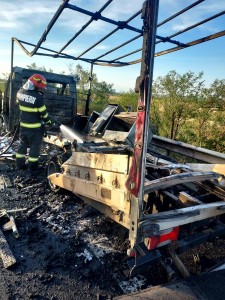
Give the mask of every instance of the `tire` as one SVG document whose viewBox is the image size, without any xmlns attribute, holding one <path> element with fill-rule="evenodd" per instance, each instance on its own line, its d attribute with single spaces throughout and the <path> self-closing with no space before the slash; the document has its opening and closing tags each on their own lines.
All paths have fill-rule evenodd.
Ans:
<svg viewBox="0 0 225 300">
<path fill-rule="evenodd" d="M 58 162 L 52 161 L 50 161 L 48 165 L 47 172 L 47 176 L 48 176 L 55 173 L 61 173 L 61 166 Z M 62 189 L 62 188 L 50 182 L 52 181 L 48 180 L 48 184 L 51 190 L 56 193 L 60 192 Z"/>
</svg>

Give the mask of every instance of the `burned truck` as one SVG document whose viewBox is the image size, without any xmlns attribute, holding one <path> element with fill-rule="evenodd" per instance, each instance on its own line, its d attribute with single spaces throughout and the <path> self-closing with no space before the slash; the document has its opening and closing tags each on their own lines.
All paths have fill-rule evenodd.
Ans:
<svg viewBox="0 0 225 300">
<path fill-rule="evenodd" d="M 149 119 L 151 103 L 153 73 L 156 39 L 162 42 L 175 44 L 175 48 L 163 52 L 164 54 L 176 51 L 211 40 L 225 34 L 219 33 L 188 43 L 181 43 L 169 37 L 163 37 L 156 35 L 159 1 L 148 0 L 144 2 L 142 9 L 126 21 L 117 22 L 101 15 L 111 1 L 107 2 L 99 11 L 95 13 L 84 10 L 64 0 L 62 4 L 51 21 L 53 25 L 65 8 L 91 16 L 90 21 L 58 52 L 56 57 L 77 59 L 81 58 L 92 65 L 113 66 L 123 66 L 141 62 L 140 75 L 137 79 L 135 89 L 138 94 L 137 113 L 126 112 L 119 105 L 109 104 L 101 113 L 93 112 L 80 132 L 78 140 L 75 133 L 71 140 L 72 146 L 72 156 L 64 162 L 53 160 L 49 163 L 48 178 L 52 190 L 57 191 L 61 188 L 72 192 L 77 195 L 83 200 L 119 224 L 127 230 L 129 242 L 127 253 L 131 257 L 128 263 L 132 274 L 148 264 L 162 262 L 168 271 L 171 265 L 165 265 L 164 255 L 168 252 L 174 264 L 184 277 L 188 277 L 188 271 L 180 260 L 178 255 L 188 249 L 221 234 L 225 233 L 224 215 L 225 211 L 225 158 L 224 154 L 154 135 L 151 130 Z M 89 59 L 82 56 L 93 47 L 90 47 L 79 56 L 71 57 L 63 51 L 93 20 L 102 20 L 116 26 L 116 30 L 134 30 L 142 39 L 142 57 L 139 61 L 122 62 L 118 59 L 103 60 L 104 55 L 109 55 L 109 51 L 97 58 Z M 140 30 L 128 24 L 133 18 L 141 15 L 143 26 Z M 34 49 L 30 56 L 41 50 L 41 46 L 51 28 L 49 26 Z M 198 4 L 198 2 L 187 7 L 164 21 L 167 22 Z M 22 46 L 23 42 L 14 38 L 14 42 Z M 48 49 L 50 54 L 54 57 L 56 52 Z M 47 138 L 49 142 L 54 141 L 50 135 Z M 110 36 L 111 33 L 102 38 L 100 42 Z M 120 47 L 131 42 L 131 40 L 118 46 Z M 182 155 L 182 162 L 178 159 Z M 111 52 L 118 49 L 116 46 Z M 72 129 L 77 130 L 76 125 Z"/>
</svg>

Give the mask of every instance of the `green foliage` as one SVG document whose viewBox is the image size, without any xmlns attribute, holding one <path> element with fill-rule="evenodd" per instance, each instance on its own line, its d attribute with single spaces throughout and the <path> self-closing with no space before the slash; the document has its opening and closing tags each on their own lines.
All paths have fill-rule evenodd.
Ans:
<svg viewBox="0 0 225 300">
<path fill-rule="evenodd" d="M 113 84 L 109 84 L 104 81 L 99 82 L 95 73 L 93 73 L 91 79 L 89 70 L 84 70 L 82 66 L 78 64 L 74 67 L 72 63 L 68 66 L 70 74 L 78 76 L 77 90 L 78 96 L 78 112 L 84 113 L 85 105 L 86 100 L 90 92 L 90 108 L 89 115 L 93 110 L 101 112 L 104 108 L 109 102 L 110 96 L 116 92 L 113 88 Z M 90 89 L 91 86 L 91 91 Z"/>
<path fill-rule="evenodd" d="M 157 122 L 155 127 L 159 128 L 158 124 L 159 120 L 162 126 L 159 133 L 163 135 L 172 139 L 176 139 L 179 135 L 179 131 L 181 126 L 185 124 L 186 120 L 192 115 L 193 109 L 192 104 L 198 97 L 199 92 L 203 83 L 201 80 L 203 74 L 201 72 L 197 75 L 191 72 L 188 72 L 182 75 L 179 74 L 175 71 L 171 71 L 164 77 L 158 77 L 154 83 L 153 88 L 153 103 L 152 118 L 154 122 Z"/>
<path fill-rule="evenodd" d="M 221 152 L 225 152 L 225 128 L 224 124 L 225 112 L 225 80 L 220 80 L 216 79 L 210 86 L 206 88 L 202 79 L 203 73 L 196 75 L 192 72 L 188 72 L 182 75 L 178 74 L 174 71 L 170 71 L 165 77 L 158 77 L 153 85 L 153 96 L 151 108 L 151 118 L 157 129 L 157 134 L 166 137 L 182 141 L 187 143 Z"/>
<path fill-rule="evenodd" d="M 126 92 L 118 94 L 113 97 L 112 98 L 110 102 L 111 103 L 119 104 L 124 110 L 137 111 L 138 94 L 131 90 L 128 92 Z"/>
<path fill-rule="evenodd" d="M 0 79 L 0 92 L 3 93 L 4 92 L 5 84 L 5 80 Z"/>
<path fill-rule="evenodd" d="M 35 63 L 33 63 L 29 65 L 26 65 L 27 68 L 30 69 L 38 70 L 46 72 L 49 72 L 53 73 L 53 69 L 51 69 L 51 68 L 47 70 L 45 67 L 46 66 L 42 66 L 40 67 L 36 65 L 38 64 Z"/>
<path fill-rule="evenodd" d="M 0 78 L 0 92 L 3 93 L 4 93 L 5 87 L 6 82 L 9 76 L 9 73 L 2 73 L 2 78 Z"/>
</svg>

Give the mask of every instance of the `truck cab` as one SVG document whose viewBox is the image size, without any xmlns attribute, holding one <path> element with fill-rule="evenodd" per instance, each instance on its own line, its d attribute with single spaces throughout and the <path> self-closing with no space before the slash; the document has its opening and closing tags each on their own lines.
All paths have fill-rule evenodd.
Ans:
<svg viewBox="0 0 225 300">
<path fill-rule="evenodd" d="M 18 123 L 19 117 L 19 108 L 16 102 L 16 96 L 17 92 L 20 88 L 27 80 L 31 76 L 36 73 L 43 75 L 47 81 L 47 89 L 44 98 L 45 104 L 50 115 L 52 114 L 60 123 L 65 124 L 69 126 L 73 126 L 77 112 L 77 99 L 76 86 L 77 78 L 71 75 L 65 75 L 31 69 L 22 68 L 17 66 L 13 68 L 13 72 L 6 82 L 4 94 L 0 108 L 0 110 L 3 122 L 2 126 L 4 126 L 7 131 L 14 131 L 14 130 Z"/>
</svg>

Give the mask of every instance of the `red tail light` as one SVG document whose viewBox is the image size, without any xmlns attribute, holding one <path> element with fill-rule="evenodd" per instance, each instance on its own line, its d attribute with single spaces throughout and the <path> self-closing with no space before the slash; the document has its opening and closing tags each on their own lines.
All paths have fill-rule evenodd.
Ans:
<svg viewBox="0 0 225 300">
<path fill-rule="evenodd" d="M 161 234 L 159 235 L 150 237 L 146 239 L 146 245 L 149 251 L 150 250 L 151 250 L 158 247 L 163 246 L 172 242 L 173 241 L 177 240 L 179 231 L 179 227 L 174 227 L 160 232 Z"/>
</svg>

